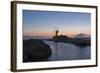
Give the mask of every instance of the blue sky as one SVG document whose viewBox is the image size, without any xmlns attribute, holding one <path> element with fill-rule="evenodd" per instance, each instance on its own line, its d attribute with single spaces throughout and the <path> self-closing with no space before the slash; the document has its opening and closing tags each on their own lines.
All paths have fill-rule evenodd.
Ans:
<svg viewBox="0 0 100 73">
<path fill-rule="evenodd" d="M 90 13 L 86 13 L 72 12 L 65 12 L 49 11 L 41 11 L 27 10 L 23 10 L 23 35 L 26 36 L 51 36 L 51 38 L 54 34 L 55 29 L 58 29 L 59 30 L 59 34 L 68 35 L 68 36 L 72 36 L 76 34 L 82 33 L 86 34 L 90 34 L 91 30 L 91 20 L 90 22 L 91 18 L 91 14 Z"/>
</svg>

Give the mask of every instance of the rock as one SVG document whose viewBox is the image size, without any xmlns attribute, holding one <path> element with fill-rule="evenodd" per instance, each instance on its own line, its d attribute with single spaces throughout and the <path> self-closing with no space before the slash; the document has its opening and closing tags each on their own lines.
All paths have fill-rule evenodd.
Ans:
<svg viewBox="0 0 100 73">
<path fill-rule="evenodd" d="M 51 56 L 52 52 L 51 48 L 49 47 L 51 46 L 49 46 L 42 41 L 40 40 L 35 39 L 31 39 L 29 40 L 24 40 L 23 45 L 23 62 L 28 62 L 41 61 L 47 61 L 50 56 Z"/>
<path fill-rule="evenodd" d="M 60 35 L 56 37 L 54 35 L 53 39 L 55 42 L 59 42 L 70 43 L 81 47 L 90 46 L 91 44 L 91 39 L 87 38 L 71 38 L 67 36 L 63 35 Z M 80 35 L 82 35 L 81 33 Z"/>
<path fill-rule="evenodd" d="M 71 39 L 67 36 L 64 35 L 60 35 L 56 37 L 54 35 L 53 39 L 54 41 L 59 42 L 65 42 L 63 41 L 67 42 L 65 41 Z"/>
</svg>

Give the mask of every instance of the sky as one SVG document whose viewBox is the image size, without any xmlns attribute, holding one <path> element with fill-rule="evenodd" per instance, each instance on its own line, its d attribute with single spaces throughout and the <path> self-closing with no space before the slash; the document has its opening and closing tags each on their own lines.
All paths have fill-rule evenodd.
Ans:
<svg viewBox="0 0 100 73">
<path fill-rule="evenodd" d="M 91 15 L 90 13 L 70 12 L 50 11 L 43 11 L 27 10 L 23 10 L 23 36 L 27 36 L 40 37 L 53 37 L 55 34 L 56 29 L 60 30 L 59 31 L 59 35 L 66 35 L 72 37 L 77 34 L 81 33 L 88 34 L 90 35 L 91 33 Z"/>
</svg>

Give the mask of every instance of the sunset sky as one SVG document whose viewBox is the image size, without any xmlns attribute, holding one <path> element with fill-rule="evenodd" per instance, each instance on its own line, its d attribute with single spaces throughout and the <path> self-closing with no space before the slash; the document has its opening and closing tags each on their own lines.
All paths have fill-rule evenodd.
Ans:
<svg viewBox="0 0 100 73">
<path fill-rule="evenodd" d="M 23 36 L 27 36 L 40 37 L 50 37 L 54 36 L 56 28 L 57 29 L 59 30 L 59 34 L 66 35 L 72 37 L 77 34 L 81 33 L 88 34 L 90 35 L 91 31 L 91 15 L 90 13 L 86 13 L 72 12 L 65 12 L 49 11 L 39 11 L 27 10 L 23 10 Z"/>
</svg>

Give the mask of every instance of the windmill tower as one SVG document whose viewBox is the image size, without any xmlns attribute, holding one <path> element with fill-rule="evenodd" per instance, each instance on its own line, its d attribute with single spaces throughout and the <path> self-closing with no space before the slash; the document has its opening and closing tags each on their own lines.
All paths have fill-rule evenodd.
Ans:
<svg viewBox="0 0 100 73">
<path fill-rule="evenodd" d="M 55 31 L 55 37 L 57 37 L 59 32 L 58 29 Z"/>
<path fill-rule="evenodd" d="M 55 43 L 57 40 L 59 32 L 57 28 L 55 30 L 55 37 L 54 35 L 55 39 Z"/>
</svg>

